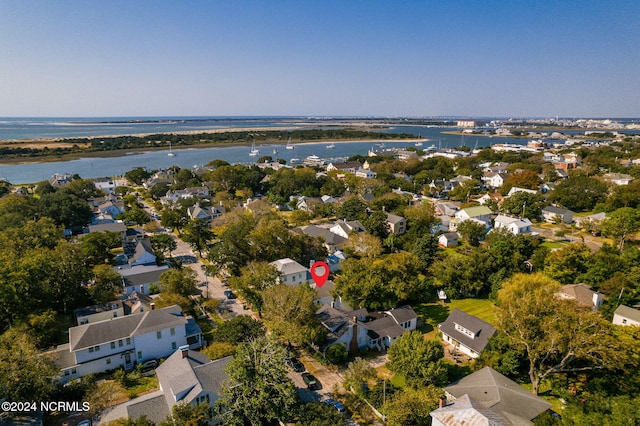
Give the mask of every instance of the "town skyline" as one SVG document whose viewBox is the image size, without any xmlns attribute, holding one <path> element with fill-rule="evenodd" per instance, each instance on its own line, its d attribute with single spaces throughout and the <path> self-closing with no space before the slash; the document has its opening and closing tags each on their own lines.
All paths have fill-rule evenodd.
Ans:
<svg viewBox="0 0 640 426">
<path fill-rule="evenodd" d="M 419 2 L 400 7 L 382 2 L 279 2 L 274 5 L 248 1 L 230 4 L 202 2 L 183 4 L 147 2 L 99 4 L 88 8 L 84 2 L 46 3 L 3 2 L 0 6 L 0 48 L 4 53 L 0 71 L 1 117 L 251 116 L 528 117 L 556 117 L 631 118 L 640 116 L 640 106 L 634 96 L 640 88 L 639 56 L 631 54 L 640 41 L 634 20 L 640 10 L 638 3 L 624 2 L 612 7 L 602 2 L 529 2 L 519 5 Z"/>
</svg>

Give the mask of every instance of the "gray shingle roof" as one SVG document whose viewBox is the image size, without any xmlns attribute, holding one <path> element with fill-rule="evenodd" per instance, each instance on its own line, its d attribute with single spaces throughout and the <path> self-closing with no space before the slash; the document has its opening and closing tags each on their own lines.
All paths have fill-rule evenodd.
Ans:
<svg viewBox="0 0 640 426">
<path fill-rule="evenodd" d="M 160 266 L 152 265 L 139 265 L 129 268 L 117 269 L 117 270 L 123 278 L 125 286 L 132 286 L 141 285 L 158 282 L 160 275 L 170 269 L 165 265 Z"/>
<path fill-rule="evenodd" d="M 179 306 L 175 305 L 166 308 L 120 317 L 70 328 L 69 330 L 70 350 L 75 351 L 85 348 L 110 342 L 167 328 L 183 326 L 187 323 L 187 319 L 183 316 L 176 316 L 177 312 L 181 314 L 181 310 Z"/>
<path fill-rule="evenodd" d="M 310 225 L 304 226 L 298 228 L 303 234 L 308 235 L 314 237 L 319 237 L 323 238 L 326 243 L 330 245 L 338 245 L 342 244 L 347 241 L 345 238 L 328 230 L 328 229 L 320 227 L 316 225 Z"/>
<path fill-rule="evenodd" d="M 484 407 L 512 420 L 511 424 L 522 424 L 513 422 L 517 417 L 532 420 L 550 408 L 551 404 L 530 392 L 511 380 L 489 367 L 487 367 L 467 376 L 445 388 L 445 391 L 456 398 L 461 397 L 466 394 L 474 401 Z"/>
<path fill-rule="evenodd" d="M 455 308 L 448 317 L 445 322 L 439 324 L 439 329 L 444 333 L 452 337 L 464 345 L 479 353 L 487 346 L 489 340 L 496 332 L 495 328 L 490 324 L 474 316 L 468 314 Z M 455 328 L 455 323 L 474 333 L 475 337 L 473 338 Z"/>
<path fill-rule="evenodd" d="M 397 324 L 393 318 L 389 317 L 383 317 L 372 321 L 363 323 L 361 322 L 358 323 L 361 327 L 366 328 L 370 337 L 375 339 L 379 337 L 387 337 L 394 338 L 402 335 L 405 330 Z"/>
<path fill-rule="evenodd" d="M 621 305 L 615 310 L 614 315 L 618 315 L 632 320 L 638 322 L 640 322 L 640 310 L 629 307 L 624 305 Z"/>
<path fill-rule="evenodd" d="M 406 305 L 401 307 L 393 309 L 387 313 L 392 316 L 396 320 L 398 324 L 415 319 L 417 319 L 417 315 L 411 306 Z"/>
</svg>

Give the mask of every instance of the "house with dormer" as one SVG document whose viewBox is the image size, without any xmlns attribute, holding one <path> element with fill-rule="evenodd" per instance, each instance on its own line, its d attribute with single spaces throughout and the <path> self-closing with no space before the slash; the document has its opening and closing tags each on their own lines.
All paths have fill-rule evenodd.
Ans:
<svg viewBox="0 0 640 426">
<path fill-rule="evenodd" d="M 192 220 L 198 219 L 206 221 L 207 223 L 220 216 L 226 212 L 224 206 L 215 206 L 207 207 L 201 206 L 198 202 L 195 205 L 188 208 L 187 213 L 188 217 Z"/>
<path fill-rule="evenodd" d="M 489 339 L 496 333 L 496 329 L 490 324 L 472 315 L 466 313 L 456 308 L 450 314 L 444 322 L 437 326 L 442 334 L 442 338 L 445 344 L 452 345 L 457 350 L 473 358 L 477 358 L 483 350 L 487 347 Z"/>
<path fill-rule="evenodd" d="M 107 409 L 101 416 L 101 422 L 106 423 L 123 418 L 135 420 L 145 415 L 153 424 L 159 424 L 166 421 L 172 414 L 173 407 L 178 404 L 193 404 L 206 403 L 212 407 L 219 398 L 223 385 L 227 379 L 226 368 L 232 357 L 226 357 L 212 361 L 204 354 L 181 347 L 156 368 L 159 390 L 153 392 Z M 214 420 L 212 424 L 218 423 Z"/>
<path fill-rule="evenodd" d="M 403 334 L 407 331 L 415 330 L 417 326 L 417 313 L 409 306 L 404 306 L 387 311 L 370 313 L 364 308 L 353 310 L 345 310 L 337 308 L 334 304 L 327 304 L 319 308 L 316 314 L 321 323 L 328 331 L 326 347 L 341 343 L 350 353 L 355 353 L 360 349 L 366 348 L 382 351 L 388 348 Z"/>
<path fill-rule="evenodd" d="M 184 316 L 180 307 L 174 304 L 173 306 L 76 326 L 69 329 L 69 343 L 57 347 L 54 353 L 56 362 L 61 370 L 60 381 L 64 382 L 90 374 L 95 374 L 119 368 L 130 369 L 136 364 L 149 360 L 167 357 L 180 347 L 186 345 L 193 349 L 202 347 L 202 331 L 191 317 Z"/>
<path fill-rule="evenodd" d="M 279 272 L 279 282 L 284 284 L 295 285 L 310 282 L 311 278 L 310 274 L 307 268 L 295 261 L 289 258 L 283 258 L 270 263 Z"/>
<path fill-rule="evenodd" d="M 551 404 L 488 366 L 445 387 L 445 397 L 441 399 L 439 408 L 430 413 L 433 426 L 460 426 L 465 425 L 510 426 L 520 426 L 533 425 L 536 418 L 550 409 Z"/>
</svg>

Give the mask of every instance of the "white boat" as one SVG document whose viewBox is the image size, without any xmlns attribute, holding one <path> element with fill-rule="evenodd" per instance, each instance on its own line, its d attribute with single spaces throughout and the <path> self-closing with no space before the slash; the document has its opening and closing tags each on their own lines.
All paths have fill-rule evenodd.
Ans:
<svg viewBox="0 0 640 426">
<path fill-rule="evenodd" d="M 330 144 L 326 146 L 327 149 L 331 149 L 335 148 L 336 145 L 333 143 Z"/>
<path fill-rule="evenodd" d="M 300 160 L 297 158 L 293 158 L 289 160 L 289 163 L 292 164 L 296 164 L 300 163 Z"/>
<path fill-rule="evenodd" d="M 169 140 L 169 152 L 166 154 L 170 157 L 174 157 L 176 155 L 173 151 L 172 153 L 171 147 L 171 143 Z"/>
<path fill-rule="evenodd" d="M 278 150 L 277 149 L 273 149 L 272 153 L 274 154 L 274 155 L 278 153 Z"/>
<path fill-rule="evenodd" d="M 416 142 L 415 145 L 417 147 L 419 147 L 423 145 L 423 143 L 421 142 Z"/>
<path fill-rule="evenodd" d="M 291 143 L 291 139 L 290 137 L 286 146 L 286 149 L 289 150 L 293 150 L 295 148 Z"/>
<path fill-rule="evenodd" d="M 250 151 L 249 156 L 257 156 L 261 153 L 260 152 L 255 146 L 255 143 L 253 143 Z"/>
</svg>

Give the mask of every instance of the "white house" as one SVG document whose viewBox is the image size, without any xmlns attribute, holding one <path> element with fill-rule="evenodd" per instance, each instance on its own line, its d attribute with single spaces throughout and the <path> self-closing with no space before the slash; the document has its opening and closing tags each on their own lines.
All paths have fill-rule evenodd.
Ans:
<svg viewBox="0 0 640 426">
<path fill-rule="evenodd" d="M 607 181 L 615 185 L 627 185 L 631 183 L 634 179 L 631 175 L 627 174 L 617 173 L 608 173 L 603 175 L 603 178 Z"/>
<path fill-rule="evenodd" d="M 359 233 L 366 231 L 364 227 L 358 220 L 349 221 L 337 220 L 333 226 L 329 228 L 330 232 L 339 235 L 347 240 L 352 232 Z"/>
<path fill-rule="evenodd" d="M 137 363 L 169 356 L 179 347 L 187 345 L 192 348 L 199 348 L 202 344 L 201 330 L 192 318 L 183 316 L 180 306 L 175 305 L 169 307 L 73 327 L 69 328 L 69 343 L 58 346 L 55 352 L 57 365 L 61 368 L 60 381 L 65 382 L 89 374 L 103 372 L 119 368 L 131 369 Z"/>
<path fill-rule="evenodd" d="M 442 247 L 448 248 L 449 247 L 454 247 L 458 245 L 458 234 L 455 232 L 449 232 L 441 234 L 438 238 L 438 245 Z"/>
<path fill-rule="evenodd" d="M 355 171 L 355 176 L 357 177 L 370 179 L 376 177 L 376 174 L 370 170 L 361 168 Z"/>
<path fill-rule="evenodd" d="M 491 228 L 491 217 L 492 213 L 490 209 L 486 206 L 482 206 L 467 207 L 469 208 L 462 209 L 456 212 L 454 219 L 450 221 L 449 226 L 449 231 L 456 231 L 459 224 L 465 221 L 470 220 L 480 224 L 484 225 L 486 229 Z"/>
<path fill-rule="evenodd" d="M 557 293 L 557 296 L 563 299 L 575 300 L 578 305 L 596 310 L 602 305 L 604 298 L 600 292 L 591 290 L 590 287 L 583 283 L 578 284 L 572 284 L 564 285 L 559 293 Z"/>
<path fill-rule="evenodd" d="M 145 265 L 156 265 L 156 257 L 154 253 L 153 249 L 149 240 L 141 240 L 137 242 L 135 252 L 129 260 L 129 264 L 132 266 Z"/>
<path fill-rule="evenodd" d="M 509 197 L 518 192 L 525 192 L 531 194 L 536 194 L 539 192 L 538 191 L 530 189 L 518 187 L 512 187 L 509 191 L 507 195 L 507 197 Z"/>
<path fill-rule="evenodd" d="M 565 223 L 569 223 L 573 222 L 573 212 L 569 210 L 552 206 L 548 206 L 543 208 L 541 213 L 544 220 L 547 222 L 555 223 L 556 222 Z"/>
<path fill-rule="evenodd" d="M 406 218 L 390 213 L 386 213 L 387 219 L 386 217 L 386 222 L 388 229 L 391 234 L 398 235 L 403 235 L 406 231 Z"/>
<path fill-rule="evenodd" d="M 614 312 L 613 320 L 613 324 L 627 326 L 640 326 L 640 310 L 629 307 L 624 305 L 620 305 Z"/>
<path fill-rule="evenodd" d="M 470 315 L 456 308 L 450 314 L 444 322 L 437 326 L 442 333 L 442 337 L 444 342 L 451 345 L 456 349 L 473 358 L 477 358 L 483 350 L 487 347 L 489 339 L 496 333 L 496 329 L 490 324 L 472 315 Z"/>
<path fill-rule="evenodd" d="M 172 413 L 172 407 L 179 403 L 195 405 L 206 402 L 212 407 L 218 399 L 223 385 L 227 379 L 225 369 L 232 357 L 227 357 L 211 361 L 204 354 L 190 350 L 185 346 L 176 351 L 159 366 L 155 370 L 158 378 L 159 390 L 131 400 L 108 409 L 101 416 L 101 423 L 107 423 L 120 418 L 135 420 L 144 415 L 155 424 L 159 424 L 167 420 Z"/>
<path fill-rule="evenodd" d="M 287 284 L 300 284 L 310 282 L 310 275 L 307 268 L 295 261 L 289 258 L 283 258 L 270 263 L 272 265 L 276 268 L 280 275 L 279 282 Z"/>
<path fill-rule="evenodd" d="M 121 276 L 125 290 L 125 294 L 128 296 L 134 292 L 138 292 L 146 295 L 150 294 L 149 288 L 151 285 L 159 282 L 160 275 L 169 269 L 167 265 L 158 266 L 154 265 L 149 265 L 129 266 L 127 265 L 114 268 Z"/>
<path fill-rule="evenodd" d="M 482 179 L 483 183 L 488 187 L 493 188 L 500 188 L 504 183 L 504 182 L 508 176 L 506 173 L 484 172 Z"/>
<path fill-rule="evenodd" d="M 511 217 L 503 215 L 498 215 L 494 221 L 494 229 L 504 229 L 508 230 L 512 234 L 516 235 L 524 233 L 530 233 L 532 229 L 532 223 L 529 219 L 525 218 L 523 219 Z"/>
</svg>

